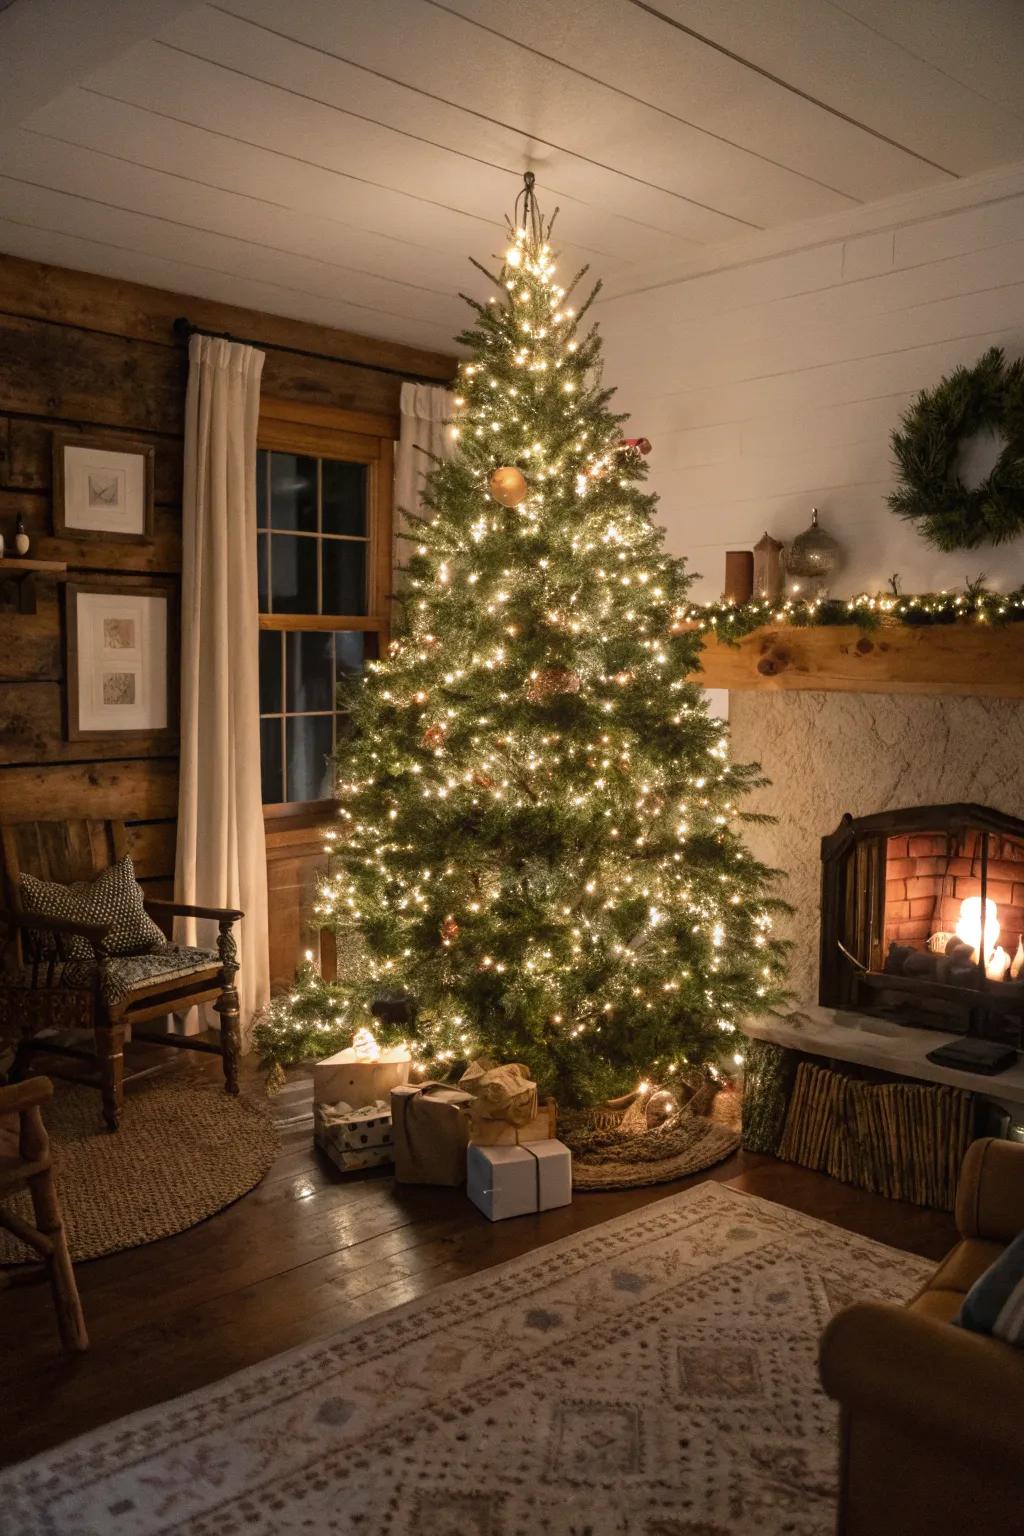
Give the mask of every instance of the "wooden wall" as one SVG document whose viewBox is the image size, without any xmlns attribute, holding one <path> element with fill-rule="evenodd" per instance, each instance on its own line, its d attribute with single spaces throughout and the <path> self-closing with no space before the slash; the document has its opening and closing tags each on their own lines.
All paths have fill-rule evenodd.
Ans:
<svg viewBox="0 0 1024 1536">
<path fill-rule="evenodd" d="M 22 514 L 39 558 L 67 561 L 70 575 L 178 576 L 181 565 L 181 470 L 187 356 L 171 325 L 180 314 L 205 327 L 327 355 L 328 361 L 268 349 L 263 376 L 263 393 L 278 398 L 372 412 L 397 412 L 402 372 L 448 380 L 455 368 L 449 357 L 120 281 L 0 256 L 0 530 L 11 539 L 17 514 Z M 130 825 L 130 844 L 141 877 L 155 894 L 169 890 L 173 877 L 178 756 L 164 744 L 134 738 L 126 742 L 69 742 L 64 735 L 63 602 L 58 583 L 37 581 L 38 611 L 31 617 L 0 607 L 0 819 L 8 821 L 59 816 L 120 817 Z M 51 440 L 55 428 L 115 430 L 156 445 L 156 537 L 150 545 L 54 538 L 51 498 Z M 271 905 L 279 920 L 272 951 L 272 975 L 285 980 L 296 948 L 305 946 L 302 928 L 319 842 L 311 828 L 304 839 L 274 831 L 269 840 Z"/>
</svg>

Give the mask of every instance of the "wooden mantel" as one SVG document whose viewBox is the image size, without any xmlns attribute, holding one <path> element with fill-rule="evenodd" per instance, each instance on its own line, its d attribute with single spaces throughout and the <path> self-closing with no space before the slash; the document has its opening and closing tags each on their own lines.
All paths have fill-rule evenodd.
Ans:
<svg viewBox="0 0 1024 1536">
<path fill-rule="evenodd" d="M 1024 698 L 1024 624 L 1012 624 L 1001 628 L 975 622 L 923 627 L 887 626 L 868 631 L 852 626 L 792 627 L 788 625 L 761 627 L 732 646 L 711 636 L 702 650 L 702 672 L 694 675 L 706 688 L 960 694 Z"/>
</svg>

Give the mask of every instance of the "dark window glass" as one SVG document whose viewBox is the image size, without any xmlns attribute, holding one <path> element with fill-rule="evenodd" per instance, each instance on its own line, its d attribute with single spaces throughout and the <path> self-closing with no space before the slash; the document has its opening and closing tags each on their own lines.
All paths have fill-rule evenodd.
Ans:
<svg viewBox="0 0 1024 1536">
<path fill-rule="evenodd" d="M 365 536 L 367 531 L 366 501 L 367 497 L 367 469 L 365 465 L 343 461 L 322 460 L 322 529 L 324 533 Z"/>
<path fill-rule="evenodd" d="M 271 539 L 271 585 L 272 605 L 274 613 L 317 613 L 317 560 L 318 540 L 302 536 L 274 534 Z"/>
<path fill-rule="evenodd" d="M 334 709 L 333 649 L 334 635 L 330 632 L 309 631 L 305 632 L 288 632 L 286 636 L 287 676 L 287 709 L 289 713 L 325 710 L 329 711 Z"/>
<path fill-rule="evenodd" d="M 357 615 L 366 614 L 366 544 L 344 540 L 323 540 L 323 614 Z"/>
<path fill-rule="evenodd" d="M 330 798 L 332 771 L 327 761 L 333 745 L 333 715 L 287 717 L 286 724 L 288 797 L 290 801 L 306 801 Z"/>
<path fill-rule="evenodd" d="M 256 475 L 257 495 L 257 527 L 264 528 L 269 527 L 269 481 L 268 476 L 269 454 L 266 450 L 262 450 L 257 453 Z"/>
<path fill-rule="evenodd" d="M 313 457 L 274 452 L 270 456 L 270 484 L 271 524 L 274 529 L 317 532 L 317 460 Z"/>
<path fill-rule="evenodd" d="M 335 635 L 335 650 L 337 674 L 358 673 L 363 670 L 366 654 L 366 636 L 362 633 L 351 631 L 337 631 Z"/>
<path fill-rule="evenodd" d="M 278 804 L 284 801 L 284 788 L 282 754 L 282 722 L 279 718 L 261 719 L 261 742 L 262 798 L 264 804 Z"/>
<path fill-rule="evenodd" d="M 261 631 L 259 638 L 259 674 L 260 710 L 262 714 L 281 713 L 283 709 L 282 666 L 281 650 L 282 634 L 272 631 Z"/>
</svg>

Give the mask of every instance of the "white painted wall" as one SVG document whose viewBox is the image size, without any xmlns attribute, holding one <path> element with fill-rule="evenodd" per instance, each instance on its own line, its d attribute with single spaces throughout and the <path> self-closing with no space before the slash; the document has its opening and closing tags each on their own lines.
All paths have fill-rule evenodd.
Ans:
<svg viewBox="0 0 1024 1536">
<path fill-rule="evenodd" d="M 787 541 L 807 525 L 812 504 L 821 508 L 821 522 L 845 544 L 846 560 L 832 590 L 839 594 L 880 590 L 897 571 L 907 591 L 957 586 L 984 570 L 995 587 L 1024 584 L 1024 541 L 945 556 L 933 550 L 884 504 L 893 479 L 889 434 L 916 390 L 931 387 L 958 362 L 972 364 L 986 347 L 999 343 L 1011 357 L 1024 354 L 1024 165 L 869 207 L 719 250 L 716 267 L 682 275 L 652 274 L 650 286 L 614 294 L 596 307 L 605 341 L 607 382 L 618 386 L 618 407 L 631 413 L 631 432 L 652 439 L 650 487 L 659 493 L 670 546 L 703 575 L 692 596 L 705 601 L 721 593 L 726 548 L 750 548 L 765 530 Z"/>
</svg>

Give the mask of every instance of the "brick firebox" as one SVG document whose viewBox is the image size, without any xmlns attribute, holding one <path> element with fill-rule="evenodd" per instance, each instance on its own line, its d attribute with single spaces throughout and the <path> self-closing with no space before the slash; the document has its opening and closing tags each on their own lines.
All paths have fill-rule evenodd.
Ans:
<svg viewBox="0 0 1024 1536">
<path fill-rule="evenodd" d="M 961 902 L 967 897 L 981 895 L 980 864 L 980 834 L 967 831 L 958 843 L 943 833 L 920 833 L 890 836 L 886 843 L 885 946 L 894 941 L 922 949 L 931 935 L 939 931 L 954 932 L 960 913 Z M 1019 936 L 1024 934 L 1024 843 L 1005 837 L 990 836 L 987 895 L 996 904 L 1001 933 L 999 943 L 1012 955 L 1016 950 Z"/>
</svg>

